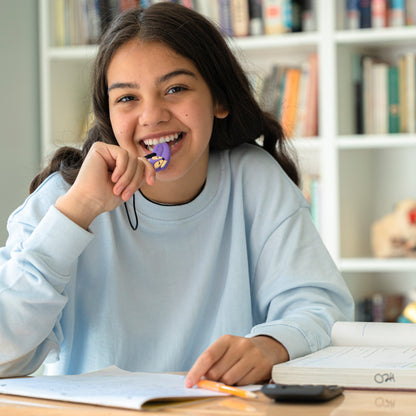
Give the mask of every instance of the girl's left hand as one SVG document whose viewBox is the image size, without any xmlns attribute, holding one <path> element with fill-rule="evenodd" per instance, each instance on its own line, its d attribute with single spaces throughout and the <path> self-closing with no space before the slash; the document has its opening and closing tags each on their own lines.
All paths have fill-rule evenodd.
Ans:
<svg viewBox="0 0 416 416">
<path fill-rule="evenodd" d="M 203 377 L 210 380 L 219 381 L 229 385 L 241 385 L 254 384 L 270 380 L 273 365 L 286 361 L 290 358 L 284 346 L 273 338 L 266 336 L 258 336 L 251 338 L 247 338 L 229 335 L 225 335 L 221 337 L 202 353 L 193 366 L 186 377 L 185 384 L 188 387 L 192 387 Z"/>
</svg>

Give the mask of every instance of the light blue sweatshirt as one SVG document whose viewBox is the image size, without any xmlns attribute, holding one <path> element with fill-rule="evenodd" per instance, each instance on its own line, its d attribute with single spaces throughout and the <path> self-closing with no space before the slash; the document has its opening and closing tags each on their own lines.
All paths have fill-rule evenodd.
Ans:
<svg viewBox="0 0 416 416">
<path fill-rule="evenodd" d="M 324 347 L 330 342 L 330 331 L 334 321 L 353 319 L 353 302 L 349 292 L 312 223 L 307 204 L 302 195 L 270 155 L 253 145 L 243 145 L 235 150 L 211 153 L 206 184 L 200 195 L 190 203 L 174 206 L 162 206 L 145 199 L 140 192 L 135 193 L 139 224 L 136 232 L 130 227 L 124 206 L 98 216 L 86 232 L 54 208 L 55 200 L 69 188 L 59 173 L 52 174 L 10 217 L 8 222 L 9 238 L 5 247 L 0 249 L 0 377 L 32 373 L 46 358 L 48 374 L 72 374 L 90 371 L 113 365 L 132 371 L 187 371 L 206 348 L 223 334 L 245 336 L 268 335 L 280 341 L 293 359 Z M 133 218 L 133 205 L 131 199 L 127 204 Z"/>
</svg>

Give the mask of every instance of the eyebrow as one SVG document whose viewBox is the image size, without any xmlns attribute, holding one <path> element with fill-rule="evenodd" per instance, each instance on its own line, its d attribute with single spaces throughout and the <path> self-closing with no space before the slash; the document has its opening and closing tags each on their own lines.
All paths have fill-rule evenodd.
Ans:
<svg viewBox="0 0 416 416">
<path fill-rule="evenodd" d="M 162 76 L 157 80 L 157 84 L 160 84 L 167 81 L 172 78 L 182 75 L 185 75 L 193 77 L 194 79 L 198 79 L 195 73 L 189 70 L 185 69 L 179 69 L 174 71 L 173 71 Z M 112 85 L 108 87 L 107 93 L 114 89 L 123 88 L 129 88 L 138 89 L 140 84 L 128 82 L 117 82 L 112 84 Z"/>
</svg>

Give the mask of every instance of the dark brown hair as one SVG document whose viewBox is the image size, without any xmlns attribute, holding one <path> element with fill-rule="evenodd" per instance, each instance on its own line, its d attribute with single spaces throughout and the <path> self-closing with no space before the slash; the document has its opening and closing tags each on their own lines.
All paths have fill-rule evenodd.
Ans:
<svg viewBox="0 0 416 416">
<path fill-rule="evenodd" d="M 44 179 L 52 173 L 59 170 L 66 181 L 72 185 L 75 180 L 82 163 L 92 144 L 97 141 L 113 144 L 117 144 L 110 121 L 108 99 L 107 70 L 114 54 L 121 46 L 132 39 L 160 42 L 193 62 L 206 82 L 216 103 L 230 112 L 225 119 L 215 119 L 210 145 L 211 149 L 231 149 L 243 143 L 256 144 L 256 138 L 263 137 L 262 147 L 276 159 L 294 183 L 299 184 L 299 176 L 295 161 L 288 149 L 288 144 L 281 126 L 277 119 L 269 113 L 264 112 L 254 98 L 249 82 L 242 68 L 221 34 L 212 23 L 195 11 L 174 3 L 161 2 L 144 9 L 131 9 L 117 16 L 101 39 L 100 45 L 93 69 L 93 87 L 92 96 L 95 124 L 90 130 L 81 150 L 65 147 L 58 150 L 54 155 L 49 165 L 32 180 L 30 192 L 34 191 Z"/>
</svg>

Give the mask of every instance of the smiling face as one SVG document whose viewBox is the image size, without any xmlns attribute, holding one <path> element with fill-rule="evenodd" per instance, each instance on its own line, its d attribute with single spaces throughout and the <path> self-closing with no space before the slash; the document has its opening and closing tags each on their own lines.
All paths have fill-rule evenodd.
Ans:
<svg viewBox="0 0 416 416">
<path fill-rule="evenodd" d="M 228 115 L 228 111 L 217 108 L 207 85 L 192 61 L 176 53 L 159 42 L 143 42 L 136 40 L 131 40 L 120 48 L 114 56 L 108 68 L 107 77 L 110 119 L 115 136 L 120 146 L 135 155 L 142 156 L 151 153 L 153 146 L 162 142 L 168 142 L 171 152 L 170 164 L 166 170 L 157 174 L 157 180 L 153 189 L 145 185 L 141 190 L 145 195 L 163 203 L 166 197 L 172 202 L 186 202 L 172 200 L 173 194 L 178 195 L 179 199 L 191 199 L 198 193 L 206 178 L 209 153 L 209 143 L 213 127 L 214 117 L 222 118 Z"/>
</svg>

